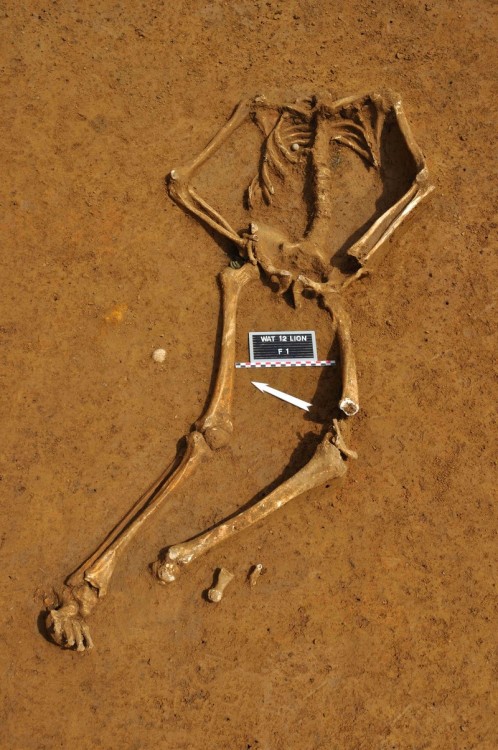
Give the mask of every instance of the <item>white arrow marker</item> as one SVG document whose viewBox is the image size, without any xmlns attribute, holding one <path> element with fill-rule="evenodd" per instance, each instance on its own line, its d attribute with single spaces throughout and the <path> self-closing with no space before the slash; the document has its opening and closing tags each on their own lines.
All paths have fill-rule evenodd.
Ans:
<svg viewBox="0 0 498 750">
<path fill-rule="evenodd" d="M 264 383 L 253 381 L 250 382 L 263 393 L 268 393 L 276 397 L 300 408 L 309 412 L 309 408 L 312 404 L 303 400 L 271 387 Z"/>
</svg>

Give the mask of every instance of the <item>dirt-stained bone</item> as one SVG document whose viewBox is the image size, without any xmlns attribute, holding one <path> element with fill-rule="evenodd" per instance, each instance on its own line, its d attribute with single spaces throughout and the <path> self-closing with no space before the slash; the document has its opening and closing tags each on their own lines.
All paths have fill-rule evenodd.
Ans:
<svg viewBox="0 0 498 750">
<path fill-rule="evenodd" d="M 304 492 L 334 479 L 341 478 L 347 472 L 347 465 L 344 457 L 334 443 L 334 435 L 327 432 L 310 461 L 299 471 L 254 505 L 189 541 L 170 547 L 155 569 L 159 580 L 171 582 L 177 579 L 180 570 L 221 542 L 250 527 Z"/>
<path fill-rule="evenodd" d="M 223 597 L 226 587 L 234 579 L 234 574 L 222 567 L 218 572 L 216 585 L 208 590 L 207 597 L 210 602 L 216 603 L 220 602 Z"/>
<path fill-rule="evenodd" d="M 57 645 L 82 651 L 93 646 L 86 619 L 106 593 L 117 562 L 125 547 L 175 489 L 211 451 L 218 450 L 228 443 L 232 432 L 231 409 L 234 373 L 236 312 L 240 293 L 249 282 L 268 279 L 276 285 L 279 294 L 290 292 L 297 308 L 304 294 L 313 294 L 331 317 L 331 338 L 337 336 L 341 362 L 342 392 L 338 404 L 331 404 L 331 423 L 324 425 L 324 437 L 307 465 L 258 502 L 187 542 L 173 546 L 152 565 L 152 572 L 163 583 L 174 580 L 180 570 L 215 545 L 259 521 L 301 493 L 346 473 L 348 459 L 357 455 L 347 446 L 342 427 L 345 419 L 357 413 L 360 407 L 351 325 L 343 297 L 352 283 L 370 272 L 394 231 L 431 189 L 423 156 L 413 137 L 398 96 L 387 92 L 358 95 L 335 101 L 328 93 L 286 103 L 259 96 L 239 102 L 230 118 L 197 157 L 171 170 L 167 178 L 168 195 L 184 210 L 202 222 L 210 230 L 230 240 L 238 255 L 219 276 L 223 314 L 223 328 L 219 365 L 211 402 L 186 439 L 184 448 L 172 465 L 157 479 L 84 563 L 68 577 L 58 605 L 50 610 L 46 619 L 47 629 Z M 373 216 L 342 252 L 333 257 L 330 248 L 330 226 L 333 215 L 331 198 L 334 176 L 331 166 L 331 149 L 345 149 L 382 180 L 389 133 L 395 133 L 404 150 L 402 158 L 410 174 L 410 184 L 385 212 Z M 238 128 L 250 120 L 259 128 L 264 138 L 258 172 L 248 186 L 246 198 L 249 211 L 247 228 L 237 230 L 225 216 L 197 193 L 191 182 L 198 171 Z M 296 242 L 260 218 L 262 207 L 271 207 L 276 195 L 283 196 L 290 169 L 302 169 L 309 175 L 314 195 L 310 218 L 303 237 Z"/>
<path fill-rule="evenodd" d="M 248 580 L 251 587 L 255 587 L 263 571 L 263 566 L 262 562 L 252 566 L 249 572 L 248 576 Z"/>
</svg>

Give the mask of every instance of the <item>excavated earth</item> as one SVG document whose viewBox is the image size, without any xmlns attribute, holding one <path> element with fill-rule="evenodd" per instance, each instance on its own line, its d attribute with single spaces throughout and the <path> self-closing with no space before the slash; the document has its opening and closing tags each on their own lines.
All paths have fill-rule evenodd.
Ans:
<svg viewBox="0 0 498 750">
<path fill-rule="evenodd" d="M 491 246 L 496 223 L 496 85 L 493 77 L 496 12 L 491 0 L 288 2 L 44 2 L 4 2 L 1 13 L 3 179 L 1 190 L 1 537 L 0 746 L 14 750 L 92 749 L 264 750 L 492 750 L 498 746 L 496 715 L 496 477 L 496 247 Z M 220 335 L 218 274 L 228 263 L 227 249 L 167 197 L 163 176 L 199 151 L 244 95 L 279 92 L 282 99 L 328 90 L 337 97 L 389 87 L 401 94 L 412 130 L 427 159 L 435 190 L 393 237 L 377 272 L 348 289 L 363 408 L 352 420 L 351 444 L 359 454 L 341 485 L 320 486 L 197 561 L 172 586 L 159 586 L 147 568 L 161 548 L 190 537 L 231 513 L 307 461 L 337 394 L 337 369 L 258 370 L 256 379 L 315 403 L 310 416 L 253 388 L 254 371 L 236 371 L 233 440 L 184 484 L 128 549 L 90 623 L 96 648 L 84 654 L 61 650 L 47 639 L 43 605 L 175 455 L 178 442 L 199 415 L 211 389 L 214 352 Z M 246 360 L 248 331 L 315 329 L 320 359 L 331 352 L 330 319 L 310 300 L 297 312 L 267 286 L 256 285 L 243 295 L 238 321 L 237 359 Z M 257 161 L 258 137 L 247 128 L 205 168 L 201 193 L 222 209 L 241 211 L 240 194 Z M 350 179 L 338 170 L 337 236 L 361 225 L 379 195 L 360 175 Z M 220 565 L 236 574 L 221 604 L 211 604 L 202 596 Z M 278 196 L 290 225 L 303 220 L 297 206 Z M 248 569 L 261 562 L 265 571 L 253 589 L 245 582 Z M 159 346 L 168 352 L 163 365 L 150 358 Z"/>
</svg>

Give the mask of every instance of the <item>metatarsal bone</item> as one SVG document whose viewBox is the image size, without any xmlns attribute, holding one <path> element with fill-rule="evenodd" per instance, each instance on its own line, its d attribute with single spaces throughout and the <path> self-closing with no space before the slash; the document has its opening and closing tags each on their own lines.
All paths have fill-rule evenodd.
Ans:
<svg viewBox="0 0 498 750">
<path fill-rule="evenodd" d="M 214 603 L 218 603 L 222 598 L 224 594 L 225 589 L 229 583 L 233 580 L 234 574 L 224 568 L 220 568 L 218 573 L 217 582 L 215 586 L 209 589 L 207 596 L 209 600 Z"/>
</svg>

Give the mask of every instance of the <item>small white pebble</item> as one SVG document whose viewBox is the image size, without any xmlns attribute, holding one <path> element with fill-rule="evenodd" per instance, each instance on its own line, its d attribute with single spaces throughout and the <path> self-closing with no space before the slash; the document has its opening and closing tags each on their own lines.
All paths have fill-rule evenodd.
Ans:
<svg viewBox="0 0 498 750">
<path fill-rule="evenodd" d="M 165 361 L 166 357 L 166 353 L 165 349 L 159 348 L 154 351 L 152 355 L 152 359 L 157 363 L 162 363 Z"/>
<path fill-rule="evenodd" d="M 294 151 L 298 151 L 300 147 L 298 143 L 293 143 L 291 147 L 291 150 Z"/>
</svg>

